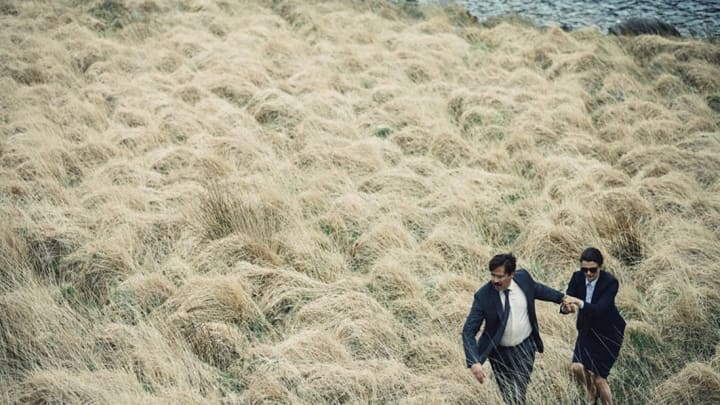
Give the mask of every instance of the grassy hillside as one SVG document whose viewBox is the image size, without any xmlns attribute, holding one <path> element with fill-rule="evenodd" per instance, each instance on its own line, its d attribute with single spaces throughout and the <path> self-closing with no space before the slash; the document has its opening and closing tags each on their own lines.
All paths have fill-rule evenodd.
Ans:
<svg viewBox="0 0 720 405">
<path fill-rule="evenodd" d="M 536 279 L 563 290 L 584 246 L 595 245 L 608 256 L 607 266 L 622 281 L 617 303 L 629 323 L 622 354 L 609 379 L 619 403 L 719 403 L 720 387 L 720 44 L 683 39 L 607 37 L 593 30 L 541 30 L 518 22 L 472 23 L 460 8 L 438 9 L 394 6 L 387 1 L 56 0 L 36 1 L 0 0 L 0 403 L 498 403 L 495 383 L 479 386 L 465 367 L 459 333 L 476 289 L 488 279 L 486 263 L 493 254 L 511 250 Z M 574 339 L 574 319 L 557 314 L 557 306 L 541 302 L 538 309 L 546 350 L 537 360 L 528 399 L 534 404 L 579 403 L 582 397 L 567 373 Z"/>
</svg>

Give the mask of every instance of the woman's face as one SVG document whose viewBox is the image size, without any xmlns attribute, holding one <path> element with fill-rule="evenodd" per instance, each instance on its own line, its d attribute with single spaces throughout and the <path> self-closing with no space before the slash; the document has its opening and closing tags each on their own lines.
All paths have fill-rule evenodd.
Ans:
<svg viewBox="0 0 720 405">
<path fill-rule="evenodd" d="M 596 280 L 599 276 L 600 270 L 600 266 L 596 262 L 592 261 L 580 261 L 581 269 L 586 278 L 589 282 Z"/>
</svg>

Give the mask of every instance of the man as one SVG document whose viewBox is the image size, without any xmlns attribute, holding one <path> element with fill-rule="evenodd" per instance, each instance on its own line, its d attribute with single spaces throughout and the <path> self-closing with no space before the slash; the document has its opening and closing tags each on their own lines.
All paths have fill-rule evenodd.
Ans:
<svg viewBox="0 0 720 405">
<path fill-rule="evenodd" d="M 482 384 L 486 378 L 482 364 L 489 358 L 502 397 L 507 404 L 525 404 L 526 393 L 534 363 L 535 351 L 543 353 L 543 344 L 540 337 L 535 308 L 535 299 L 560 303 L 564 300 L 564 293 L 534 281 L 527 271 L 521 269 L 516 272 L 516 258 L 511 254 L 500 254 L 493 257 L 489 263 L 491 280 L 480 288 L 474 295 L 474 300 L 463 329 L 463 342 L 467 365 L 477 380 Z M 476 336 L 485 321 L 484 329 L 478 342 Z"/>
</svg>

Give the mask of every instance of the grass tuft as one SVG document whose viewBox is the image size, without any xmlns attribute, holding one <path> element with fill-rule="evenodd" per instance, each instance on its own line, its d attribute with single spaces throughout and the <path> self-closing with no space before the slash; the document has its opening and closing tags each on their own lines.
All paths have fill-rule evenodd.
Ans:
<svg viewBox="0 0 720 405">
<path fill-rule="evenodd" d="M 718 403 L 720 284 L 716 278 L 720 257 L 720 98 L 720 52 L 717 41 L 646 35 L 622 38 L 587 29 L 542 28 L 513 14 L 480 22 L 460 6 L 374 0 L 245 0 L 118 0 L 0 1 L 0 140 L 0 403 L 500 403 L 494 383 L 479 385 L 466 369 L 459 334 L 477 289 L 488 281 L 487 262 L 496 253 L 512 251 L 537 280 L 564 289 L 584 247 L 598 246 L 621 285 L 616 302 L 628 323 L 623 349 L 608 379 L 617 403 Z M 577 404 L 585 399 L 567 371 L 576 332 L 572 317 L 559 315 L 556 305 L 536 305 L 546 352 L 538 354 L 527 400 L 539 404 Z"/>
</svg>

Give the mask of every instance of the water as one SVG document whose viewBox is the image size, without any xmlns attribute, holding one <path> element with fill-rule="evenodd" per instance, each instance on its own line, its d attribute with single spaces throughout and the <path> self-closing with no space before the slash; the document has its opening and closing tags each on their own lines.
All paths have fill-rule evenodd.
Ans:
<svg viewBox="0 0 720 405">
<path fill-rule="evenodd" d="M 540 26 L 563 25 L 575 29 L 583 27 L 594 27 L 603 32 L 613 25 L 633 17 L 657 18 L 676 27 L 683 36 L 700 37 L 720 37 L 720 0 L 605 0 L 601 1 L 591 0 L 537 0 L 533 1 L 511 0 L 466 0 L 456 2 L 465 5 L 470 13 L 478 17 L 481 21 L 487 18 L 515 13 L 532 20 Z M 449 0 L 420 0 L 424 3 L 447 4 Z"/>
</svg>

